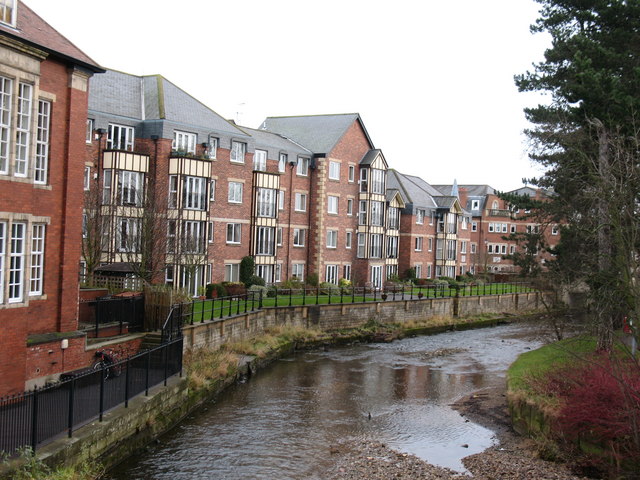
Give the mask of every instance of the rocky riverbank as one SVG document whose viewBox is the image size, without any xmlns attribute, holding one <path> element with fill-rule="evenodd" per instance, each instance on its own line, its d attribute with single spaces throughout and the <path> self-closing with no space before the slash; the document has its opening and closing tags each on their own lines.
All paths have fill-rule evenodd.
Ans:
<svg viewBox="0 0 640 480">
<path fill-rule="evenodd" d="M 333 480 L 354 480 L 358 479 L 379 480 L 398 479 L 411 480 L 472 479 L 479 480 L 579 480 L 585 478 L 573 475 L 565 465 L 542 460 L 536 456 L 535 448 L 529 440 L 518 435 L 511 429 L 506 408 L 505 389 L 501 385 L 478 392 L 471 396 L 461 399 L 454 407 L 463 415 L 495 432 L 499 443 L 495 446 L 481 453 L 464 458 L 463 463 L 468 471 L 464 473 L 456 472 L 432 465 L 412 455 L 397 452 L 380 443 L 373 441 L 363 441 L 357 444 L 336 446 L 332 451 L 336 456 L 336 462 L 330 477 Z"/>
</svg>

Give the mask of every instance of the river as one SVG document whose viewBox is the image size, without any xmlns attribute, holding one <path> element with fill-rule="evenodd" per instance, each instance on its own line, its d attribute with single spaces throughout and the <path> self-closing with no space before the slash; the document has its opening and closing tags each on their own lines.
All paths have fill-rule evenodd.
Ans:
<svg viewBox="0 0 640 480">
<path fill-rule="evenodd" d="M 332 464 L 331 447 L 350 440 L 376 439 L 399 451 L 414 454 L 433 464 L 464 471 L 460 458 L 482 451 L 495 443 L 493 432 L 464 418 L 450 406 L 453 402 L 478 390 L 504 382 L 506 370 L 519 354 L 542 345 L 546 336 L 540 333 L 540 327 L 529 323 L 514 323 L 497 327 L 411 338 L 386 344 L 368 344 L 294 355 L 276 362 L 245 383 L 234 386 L 161 438 L 144 452 L 124 462 L 106 475 L 109 480 L 256 479 L 321 479 Z"/>
</svg>

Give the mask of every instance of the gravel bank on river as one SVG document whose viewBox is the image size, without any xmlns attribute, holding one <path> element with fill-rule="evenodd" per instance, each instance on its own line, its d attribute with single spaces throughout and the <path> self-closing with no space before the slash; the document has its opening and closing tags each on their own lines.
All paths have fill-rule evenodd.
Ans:
<svg viewBox="0 0 640 480">
<path fill-rule="evenodd" d="M 331 448 L 336 456 L 336 463 L 330 477 L 333 480 L 351 480 L 360 479 L 377 480 L 400 479 L 410 480 L 423 479 L 431 480 L 450 479 L 503 480 L 576 480 L 585 478 L 573 475 L 565 465 L 545 461 L 537 458 L 530 442 L 517 434 L 511 429 L 506 409 L 505 391 L 503 387 L 497 387 L 478 392 L 470 397 L 462 398 L 454 407 L 463 415 L 495 432 L 499 444 L 481 453 L 467 457 L 462 461 L 471 474 L 465 474 L 434 466 L 412 455 L 397 452 L 380 443 L 369 441 L 365 441 L 355 445 L 342 445 Z"/>
</svg>

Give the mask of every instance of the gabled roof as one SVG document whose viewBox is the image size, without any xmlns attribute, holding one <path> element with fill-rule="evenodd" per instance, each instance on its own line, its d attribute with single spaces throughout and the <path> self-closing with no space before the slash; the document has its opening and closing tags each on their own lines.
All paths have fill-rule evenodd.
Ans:
<svg viewBox="0 0 640 480">
<path fill-rule="evenodd" d="M 89 101 L 89 110 L 111 114 L 139 120 L 165 120 L 227 133 L 237 136 L 248 136 L 245 132 L 228 121 L 208 107 L 160 75 L 138 76 L 112 70 L 107 70 L 104 74 L 97 76 L 92 79 Z"/>
<path fill-rule="evenodd" d="M 242 126 L 241 128 L 255 139 L 256 148 L 271 148 L 275 150 L 280 150 L 296 154 L 300 154 L 309 156 L 312 152 L 297 143 L 278 134 L 263 130 L 254 129 Z"/>
<path fill-rule="evenodd" d="M 373 149 L 368 151 L 360 161 L 360 165 L 371 165 L 375 162 L 377 158 L 381 158 L 382 161 L 385 167 L 385 169 L 388 168 L 388 164 L 381 150 L 379 149 Z"/>
<path fill-rule="evenodd" d="M 16 29 L 0 23 L 0 34 L 20 41 L 40 49 L 67 62 L 81 66 L 93 72 L 102 72 L 105 70 L 92 59 L 56 30 L 47 23 L 25 4 L 19 1 L 17 7 Z"/>
<path fill-rule="evenodd" d="M 485 196 L 489 194 L 495 194 L 495 190 L 491 186 L 487 185 L 458 185 L 458 191 L 463 189 L 467 191 L 467 196 Z M 453 187 L 453 185 L 432 185 L 437 189 L 446 195 L 450 195 Z"/>
<path fill-rule="evenodd" d="M 314 115 L 304 116 L 276 117 L 268 117 L 262 124 L 261 128 L 284 135 L 307 148 L 316 154 L 329 154 L 337 144 L 354 122 L 358 121 L 372 149 L 373 144 L 358 113 L 349 114 Z"/>
<path fill-rule="evenodd" d="M 398 189 L 387 188 L 386 191 L 385 200 L 389 203 L 391 203 L 396 197 L 398 200 L 399 205 L 400 203 L 400 208 L 404 208 L 406 205 L 405 199 L 403 197 L 401 193 Z"/>
<path fill-rule="evenodd" d="M 406 203 L 410 203 L 416 206 L 431 208 L 439 207 L 434 199 L 435 196 L 442 196 L 441 193 L 432 187 L 426 182 L 418 177 L 406 175 L 400 173 L 393 169 L 389 169 L 387 173 L 387 186 L 391 189 L 396 189 L 400 191 Z"/>
</svg>

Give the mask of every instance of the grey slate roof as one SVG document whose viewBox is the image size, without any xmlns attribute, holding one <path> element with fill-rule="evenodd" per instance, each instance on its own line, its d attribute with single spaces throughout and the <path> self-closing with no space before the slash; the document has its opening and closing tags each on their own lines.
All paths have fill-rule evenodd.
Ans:
<svg viewBox="0 0 640 480">
<path fill-rule="evenodd" d="M 139 122 L 153 120 L 165 120 L 181 126 L 187 130 L 222 132 L 232 136 L 247 137 L 246 133 L 160 75 L 138 76 L 112 70 L 107 70 L 104 74 L 98 75 L 92 79 L 89 97 L 89 111 L 93 113 L 97 112 L 110 116 L 118 116 Z"/>
<path fill-rule="evenodd" d="M 393 169 L 389 169 L 387 173 L 387 188 L 399 190 L 407 203 L 411 203 L 415 206 L 429 208 L 433 209 L 438 207 L 434 197 L 443 195 L 426 182 L 418 177 L 401 174 Z"/>
<path fill-rule="evenodd" d="M 495 190 L 490 186 L 485 184 L 486 185 L 458 185 L 458 190 L 466 189 L 468 196 L 485 196 L 489 194 L 494 194 Z M 437 189 L 446 195 L 450 195 L 452 190 L 453 185 L 432 185 Z"/>
<path fill-rule="evenodd" d="M 356 121 L 360 121 L 372 149 L 374 144 L 370 140 L 358 113 L 346 114 L 320 115 L 281 117 L 268 117 L 263 123 L 261 128 L 281 134 L 304 146 L 313 152 L 319 154 L 326 154 L 330 153 L 351 125 Z"/>
<path fill-rule="evenodd" d="M 243 127 L 241 128 L 254 138 L 255 142 L 255 147 L 259 149 L 267 149 L 270 153 L 269 158 L 278 159 L 276 155 L 277 152 L 282 152 L 300 155 L 310 156 L 311 152 L 307 149 L 293 141 L 286 138 L 278 134 L 267 131 Z M 272 151 L 274 154 L 270 155 Z"/>
<path fill-rule="evenodd" d="M 360 163 L 362 165 L 371 165 L 381 151 L 380 149 L 370 149 L 361 160 Z"/>
<path fill-rule="evenodd" d="M 455 203 L 457 199 L 457 197 L 449 196 L 437 196 L 433 198 L 438 206 L 438 207 L 443 208 L 450 209 Z"/>
</svg>

